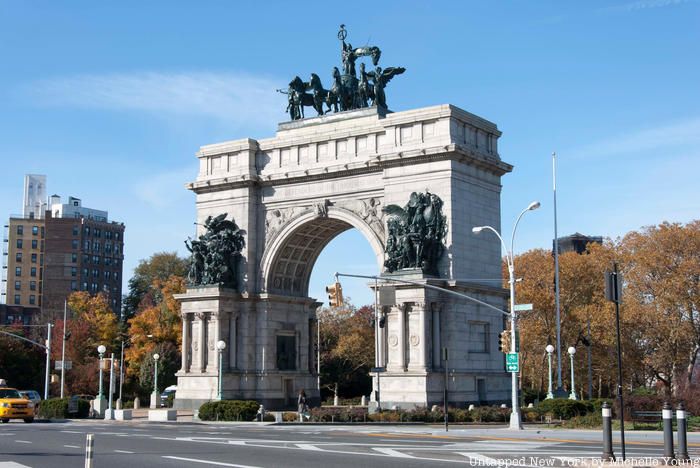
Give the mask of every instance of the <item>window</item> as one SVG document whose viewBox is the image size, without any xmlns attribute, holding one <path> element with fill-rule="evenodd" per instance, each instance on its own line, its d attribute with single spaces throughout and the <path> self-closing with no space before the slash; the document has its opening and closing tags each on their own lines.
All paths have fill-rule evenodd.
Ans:
<svg viewBox="0 0 700 468">
<path fill-rule="evenodd" d="M 36 304 L 36 296 L 34 295 L 30 295 L 29 298 L 29 304 L 33 305 Z"/>
<path fill-rule="evenodd" d="M 278 370 L 296 370 L 296 336 L 291 336 L 279 335 L 276 337 L 277 346 L 276 361 Z"/>
<path fill-rule="evenodd" d="M 120 253 L 120 249 L 119 245 L 115 245 L 114 248 L 114 254 L 117 255 Z"/>
<path fill-rule="evenodd" d="M 92 259 L 93 263 L 96 264 L 100 264 L 100 257 L 98 256 L 93 256 Z"/>
<path fill-rule="evenodd" d="M 16 247 L 19 249 L 22 249 L 23 247 L 23 239 L 17 239 L 16 243 Z"/>
<path fill-rule="evenodd" d="M 21 290 L 21 281 L 15 281 L 14 288 L 16 290 Z"/>
<path fill-rule="evenodd" d="M 104 260 L 104 265 L 107 266 L 111 266 L 112 262 L 112 259 L 108 257 L 107 256 Z"/>
<path fill-rule="evenodd" d="M 469 331 L 469 336 L 468 351 L 474 353 L 489 353 L 489 341 L 490 335 L 489 324 L 486 322 L 475 322 L 471 321 L 468 323 Z"/>
<path fill-rule="evenodd" d="M 77 268 L 75 267 L 71 267 L 71 276 L 73 277 L 77 276 Z"/>
<path fill-rule="evenodd" d="M 90 288 L 91 292 L 96 293 L 98 290 L 98 284 L 96 283 L 91 283 L 91 287 Z"/>
<path fill-rule="evenodd" d="M 37 255 L 36 253 L 32 253 L 31 256 L 31 263 L 37 263 Z"/>
<path fill-rule="evenodd" d="M 97 269 L 93 269 L 92 272 L 92 276 L 94 277 L 98 277 L 99 275 L 99 270 Z"/>
<path fill-rule="evenodd" d="M 105 238 L 108 239 L 112 239 L 112 232 L 110 231 L 105 231 Z"/>
<path fill-rule="evenodd" d="M 83 282 L 81 286 L 81 290 L 83 291 L 87 291 L 88 289 L 88 284 L 87 282 Z"/>
<path fill-rule="evenodd" d="M 20 252 L 16 253 L 16 262 L 22 262 L 22 254 L 23 253 Z"/>
<path fill-rule="evenodd" d="M 94 236 L 99 238 L 100 236 L 101 238 L 101 230 L 97 228 L 95 228 L 94 231 Z"/>
<path fill-rule="evenodd" d="M 84 250 L 89 251 L 91 247 L 91 242 L 89 240 L 85 240 L 84 243 Z"/>
<path fill-rule="evenodd" d="M 71 291 L 77 291 L 77 281 L 73 280 L 71 282 Z"/>
<path fill-rule="evenodd" d="M 37 226 L 32 226 L 32 235 L 36 235 L 35 236 L 39 234 L 39 227 Z"/>
<path fill-rule="evenodd" d="M 41 228 L 41 237 L 44 238 L 45 236 L 45 228 L 43 225 Z"/>
<path fill-rule="evenodd" d="M 15 294 L 14 297 L 14 304 L 19 305 L 21 301 L 21 296 L 19 294 Z"/>
<path fill-rule="evenodd" d="M 115 232 L 114 234 L 114 238 L 117 240 L 121 239 L 120 238 L 120 234 L 119 232 Z"/>
<path fill-rule="evenodd" d="M 79 243 L 77 239 L 73 239 L 72 242 L 72 249 L 78 249 L 79 245 Z"/>
<path fill-rule="evenodd" d="M 15 272 L 15 276 L 19 276 L 18 277 L 22 275 L 22 268 L 20 267 L 16 267 Z"/>
<path fill-rule="evenodd" d="M 120 272 L 115 271 L 113 274 L 114 281 L 118 281 L 119 273 Z"/>
<path fill-rule="evenodd" d="M 34 280 L 30 281 L 30 289 L 31 291 L 35 291 L 36 289 L 36 281 L 32 281 Z"/>
<path fill-rule="evenodd" d="M 40 254 L 40 265 L 43 266 L 43 254 Z"/>
<path fill-rule="evenodd" d="M 38 247 L 38 241 L 35 239 L 34 238 L 31 242 L 31 245 L 32 249 L 37 249 Z"/>
<path fill-rule="evenodd" d="M 95 252 L 99 252 L 100 250 L 100 242 L 98 241 L 94 241 L 93 244 L 93 251 Z"/>
<path fill-rule="evenodd" d="M 107 241 L 105 243 L 105 253 L 107 254 L 111 254 L 112 250 L 112 246 L 111 242 Z"/>
<path fill-rule="evenodd" d="M 78 255 L 76 253 L 72 253 L 71 256 L 71 262 L 73 263 L 77 263 L 77 261 Z"/>
<path fill-rule="evenodd" d="M 86 226 L 84 229 L 84 234 L 87 236 L 89 236 L 91 231 L 89 226 Z"/>
<path fill-rule="evenodd" d="M 75 236 L 79 235 L 79 227 L 78 225 L 74 225 L 72 231 L 73 236 Z"/>
<path fill-rule="evenodd" d="M 23 225 L 17 225 L 17 227 L 16 231 L 17 235 L 23 235 Z"/>
<path fill-rule="evenodd" d="M 104 277 L 106 281 L 109 281 L 111 278 L 111 272 L 109 271 L 104 271 Z"/>
<path fill-rule="evenodd" d="M 74 207 L 78 207 L 79 206 L 79 202 L 76 200 L 77 201 L 73 201 L 73 205 Z"/>
<path fill-rule="evenodd" d="M 36 277 L 37 271 L 36 267 L 31 267 L 30 272 L 30 276 L 35 277 Z"/>
</svg>

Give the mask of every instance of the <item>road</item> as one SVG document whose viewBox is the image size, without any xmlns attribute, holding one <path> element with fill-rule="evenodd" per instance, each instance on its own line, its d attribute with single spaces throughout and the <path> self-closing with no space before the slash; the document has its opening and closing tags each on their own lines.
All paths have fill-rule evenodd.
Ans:
<svg viewBox="0 0 700 468">
<path fill-rule="evenodd" d="M 502 429 L 453 426 L 447 434 L 442 428 L 426 426 L 344 426 L 227 424 L 80 421 L 26 424 L 14 421 L 0 426 L 0 468 L 41 467 L 58 468 L 84 466 L 86 433 L 94 434 L 95 467 L 137 468 L 144 467 L 195 467 L 199 466 L 250 467 L 395 467 L 406 468 L 430 466 L 445 467 L 457 464 L 472 466 L 516 465 L 529 467 L 556 466 L 571 466 L 583 460 L 599 459 L 601 452 L 600 432 L 594 431 L 574 431 L 529 429 L 520 433 Z M 662 433 L 628 433 L 627 458 L 656 458 L 663 456 Z M 700 457 L 700 434 L 690 434 L 691 457 Z"/>
</svg>

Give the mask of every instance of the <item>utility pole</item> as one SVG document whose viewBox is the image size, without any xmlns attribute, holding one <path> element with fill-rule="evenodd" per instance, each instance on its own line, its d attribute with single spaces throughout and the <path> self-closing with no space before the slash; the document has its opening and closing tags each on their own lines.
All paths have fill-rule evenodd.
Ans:
<svg viewBox="0 0 700 468">
<path fill-rule="evenodd" d="M 60 387 L 61 385 L 60 394 L 60 398 L 64 398 L 64 393 L 65 371 L 65 357 L 66 339 L 67 341 L 66 334 L 67 306 L 67 300 L 64 300 L 63 328 L 62 345 L 61 374 Z"/>
<path fill-rule="evenodd" d="M 51 346 L 52 324 L 48 322 L 47 326 L 48 330 L 47 332 L 46 351 L 46 365 L 45 378 L 44 399 L 47 400 L 49 396 L 49 384 L 50 366 Z"/>
</svg>

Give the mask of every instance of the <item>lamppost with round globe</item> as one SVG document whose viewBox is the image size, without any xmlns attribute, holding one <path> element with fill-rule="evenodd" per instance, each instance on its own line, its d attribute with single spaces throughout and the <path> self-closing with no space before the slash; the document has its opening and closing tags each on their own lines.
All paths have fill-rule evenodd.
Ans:
<svg viewBox="0 0 700 468">
<path fill-rule="evenodd" d="M 574 356 L 576 352 L 576 348 L 572 346 L 568 348 L 568 352 L 570 356 L 571 368 L 571 391 L 569 397 L 569 399 L 573 400 L 577 400 L 577 396 L 575 391 L 574 366 Z"/>
<path fill-rule="evenodd" d="M 546 399 L 550 399 L 554 398 L 552 384 L 552 354 L 554 350 L 554 346 L 549 344 L 545 347 L 548 357 L 548 391 Z"/>
<path fill-rule="evenodd" d="M 154 360 L 154 390 L 153 392 L 151 408 L 158 408 L 160 405 L 160 400 L 158 392 L 158 361 L 160 356 L 157 352 L 152 356 Z"/>
<path fill-rule="evenodd" d="M 508 249 L 501 235 L 496 229 L 491 226 L 477 226 L 471 229 L 474 234 L 478 234 L 484 230 L 490 230 L 498 237 L 501 242 L 508 268 L 510 292 L 510 311 L 511 333 L 511 353 L 516 353 L 516 329 L 515 292 L 514 251 L 514 243 L 516 231 L 521 218 L 526 212 L 534 210 L 540 207 L 540 202 L 534 200 L 519 214 L 514 225 L 511 237 L 510 252 Z M 518 380 L 517 372 L 511 372 L 511 383 L 512 387 L 511 398 L 512 409 L 509 426 L 510 430 L 518 430 L 522 429 L 518 395 Z"/>
<path fill-rule="evenodd" d="M 220 400 L 222 399 L 222 390 L 223 362 L 222 355 L 223 357 L 223 352 L 226 348 L 226 344 L 223 340 L 219 340 L 216 345 L 218 352 L 219 375 L 218 376 L 218 392 L 217 399 Z"/>
<path fill-rule="evenodd" d="M 99 387 L 98 398 L 99 400 L 103 399 L 103 356 L 106 351 L 106 347 L 103 345 L 98 345 L 97 349 L 99 356 Z"/>
</svg>

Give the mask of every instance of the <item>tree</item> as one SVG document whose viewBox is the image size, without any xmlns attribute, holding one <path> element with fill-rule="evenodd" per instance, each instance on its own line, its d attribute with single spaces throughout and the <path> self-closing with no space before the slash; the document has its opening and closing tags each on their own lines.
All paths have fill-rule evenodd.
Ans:
<svg viewBox="0 0 700 468">
<path fill-rule="evenodd" d="M 161 299 L 157 304 L 149 305 L 128 320 L 128 333 L 130 340 L 130 345 L 125 352 L 125 358 L 128 364 L 127 375 L 138 379 L 143 390 L 152 388 L 152 355 L 157 352 L 161 355 L 159 362 L 159 368 L 164 372 L 172 370 L 172 375 L 168 374 L 161 382 L 166 383 L 174 379 L 174 373 L 179 369 L 182 326 L 179 303 L 175 300 L 174 295 L 185 292 L 185 281 L 183 277 L 171 276 L 165 280 L 154 279 L 151 289 L 156 292 L 153 296 Z"/>
<path fill-rule="evenodd" d="M 626 309 L 639 323 L 643 323 L 647 332 L 640 337 L 639 341 L 643 351 L 644 361 L 655 377 L 663 383 L 667 391 L 673 393 L 681 384 L 693 384 L 693 372 L 700 349 L 700 220 L 685 224 L 665 222 L 657 226 L 646 227 L 642 231 L 628 233 L 620 243 L 620 256 L 624 263 L 625 295 Z"/>
<path fill-rule="evenodd" d="M 128 283 L 129 292 L 123 302 L 123 313 L 125 318 L 129 318 L 135 315 L 141 306 L 141 302 L 150 295 L 159 293 L 152 289 L 155 280 L 166 281 L 170 276 L 185 277 L 188 269 L 189 261 L 178 256 L 176 252 L 161 252 L 153 254 L 150 258 L 140 261 Z M 148 305 L 153 305 L 159 302 L 159 297 L 149 297 L 148 301 Z"/>
<path fill-rule="evenodd" d="M 374 329 L 371 324 L 374 313 L 373 308 L 369 306 L 363 306 L 358 310 L 349 303 L 341 307 L 320 309 L 319 313 L 321 342 L 321 383 L 323 388 L 335 388 L 336 384 L 340 395 L 352 397 L 368 394 L 371 389 L 371 379 L 368 373 L 374 362 Z"/>
<path fill-rule="evenodd" d="M 0 378 L 5 379 L 9 385 L 18 389 L 30 389 L 39 390 L 43 395 L 45 360 L 45 351 L 40 347 L 11 336 L 0 334 Z M 17 335 L 27 337 L 27 330 L 19 323 L 1 328 L 5 331 Z"/>
</svg>

